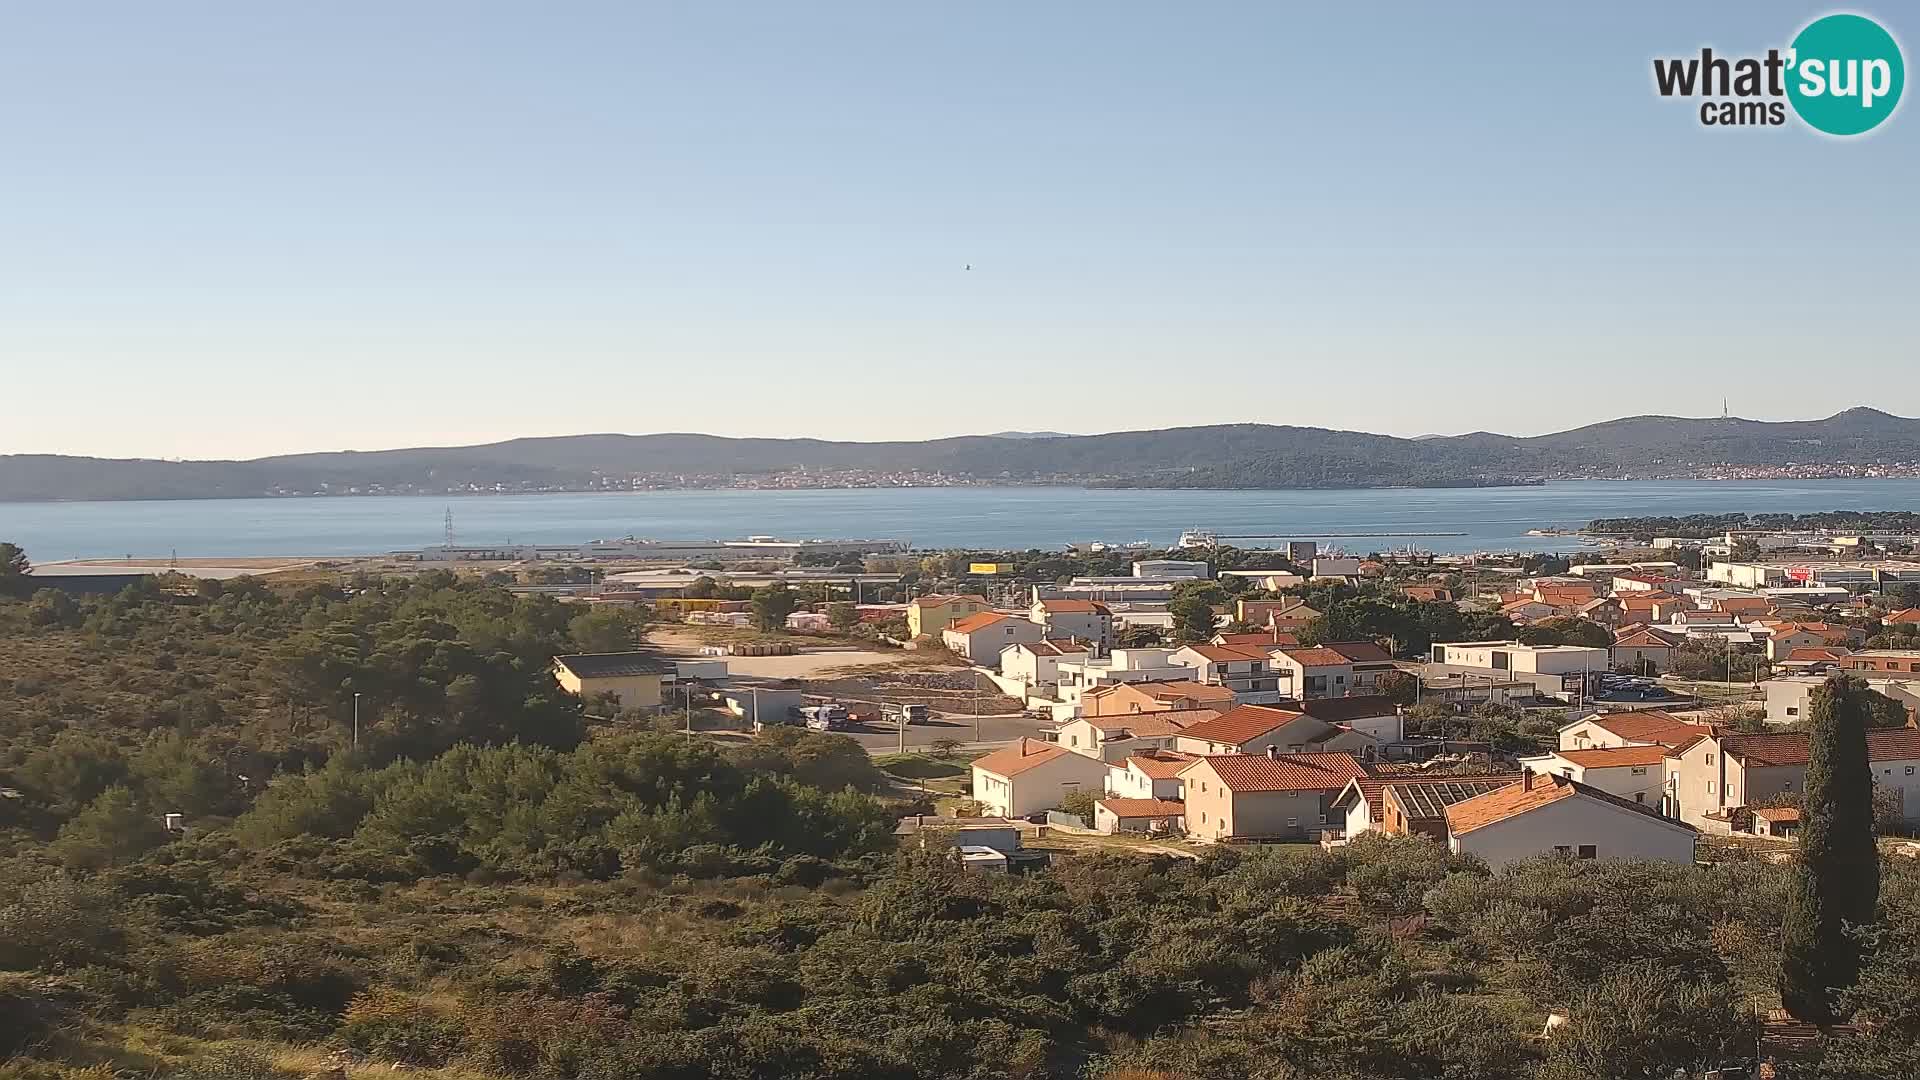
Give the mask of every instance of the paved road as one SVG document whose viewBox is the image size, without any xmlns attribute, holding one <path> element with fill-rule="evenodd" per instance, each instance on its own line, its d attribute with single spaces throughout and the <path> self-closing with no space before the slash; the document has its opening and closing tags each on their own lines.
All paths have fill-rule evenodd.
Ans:
<svg viewBox="0 0 1920 1080">
<path fill-rule="evenodd" d="M 909 750 L 924 749 L 938 739 L 956 739 L 968 748 L 993 748 L 1023 736 L 1039 738 L 1051 727 L 1050 723 L 1015 712 L 980 716 L 977 732 L 972 715 L 935 716 L 929 723 L 910 725 L 905 732 L 905 745 Z M 871 753 L 879 754 L 892 753 L 898 748 L 901 736 L 891 724 L 883 721 L 858 727 L 841 733 L 852 737 Z"/>
</svg>

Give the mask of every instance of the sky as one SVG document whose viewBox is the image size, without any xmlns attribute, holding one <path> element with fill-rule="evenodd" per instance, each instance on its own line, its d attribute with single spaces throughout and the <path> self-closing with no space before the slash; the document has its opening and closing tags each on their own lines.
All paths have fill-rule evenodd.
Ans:
<svg viewBox="0 0 1920 1080">
<path fill-rule="evenodd" d="M 1236 422 L 1299 424 L 1409 435 L 1482 429 L 1529 435 L 1644 412 L 1796 420 L 1862 404 L 1919 415 L 1920 118 L 1911 102 L 1871 136 L 1838 141 L 1799 127 L 1714 129 L 1652 90 L 1651 58 L 1781 47 L 1826 5 L 1145 3 L 1126 0 L 962 3 L 337 0 L 324 4 L 0 0 L 0 452 L 231 458 L 295 451 L 475 443 L 525 435 L 666 431 L 871 440 L 1016 430 L 1103 431 Z M 1920 11 L 1884 3 L 1877 14 L 1915 57 Z"/>
</svg>

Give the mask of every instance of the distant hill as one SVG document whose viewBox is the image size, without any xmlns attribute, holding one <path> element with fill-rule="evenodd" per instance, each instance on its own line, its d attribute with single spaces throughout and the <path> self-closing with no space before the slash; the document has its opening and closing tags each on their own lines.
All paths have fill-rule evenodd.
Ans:
<svg viewBox="0 0 1920 1080">
<path fill-rule="evenodd" d="M 1640 416 L 1525 439 L 1485 432 L 1414 439 L 1307 427 L 1240 424 L 1087 435 L 1008 433 L 913 442 L 852 443 L 807 439 L 743 439 L 694 434 L 603 434 L 521 439 L 476 446 L 287 455 L 244 461 L 154 461 L 35 455 L 0 456 L 0 501 L 208 498 L 304 493 L 430 493 L 484 490 L 571 490 L 776 483 L 784 487 L 914 482 L 1085 483 L 1108 486 L 1206 488 L 1457 486 L 1507 484 L 1547 478 L 1695 476 L 1712 467 L 1780 467 L 1798 464 L 1853 465 L 1920 461 L 1920 421 L 1858 407 L 1821 420 L 1787 422 Z"/>
</svg>

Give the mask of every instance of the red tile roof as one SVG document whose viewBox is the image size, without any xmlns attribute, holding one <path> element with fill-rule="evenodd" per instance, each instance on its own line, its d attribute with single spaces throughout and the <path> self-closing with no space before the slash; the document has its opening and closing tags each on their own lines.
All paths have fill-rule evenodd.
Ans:
<svg viewBox="0 0 1920 1080">
<path fill-rule="evenodd" d="M 1150 799 L 1104 798 L 1096 803 L 1121 819 L 1142 818 L 1177 817 L 1184 815 L 1184 802 L 1172 799 Z"/>
<path fill-rule="evenodd" d="M 1211 686 L 1191 680 L 1170 680 L 1159 682 L 1145 682 L 1124 684 L 1140 691 L 1157 700 L 1174 700 L 1182 698 L 1220 702 L 1231 702 L 1234 698 L 1233 691 L 1224 687 Z"/>
<path fill-rule="evenodd" d="M 1352 780 L 1368 775 L 1364 767 L 1349 753 L 1310 753 L 1273 756 L 1261 755 L 1212 755 L 1201 758 L 1183 770 L 1183 776 L 1204 765 L 1210 767 L 1226 786 L 1235 793 L 1289 791 L 1339 791 Z"/>
<path fill-rule="evenodd" d="M 1241 705 L 1230 710 L 1213 720 L 1195 724 L 1181 732 L 1182 736 L 1220 744 L 1241 745 L 1302 718 L 1304 713 L 1267 706 Z"/>
<path fill-rule="evenodd" d="M 973 767 L 1002 777 L 1009 778 L 1073 752 L 1060 746 L 1033 739 L 1022 737 L 1012 744 L 972 762 Z"/>
<path fill-rule="evenodd" d="M 1664 763 L 1668 750 L 1664 745 L 1649 745 L 1555 751 L 1556 756 L 1587 769 L 1633 766 L 1642 767 Z"/>
<path fill-rule="evenodd" d="M 1228 646 L 1248 646 L 1297 647 L 1299 642 L 1296 634 L 1275 631 L 1216 635 L 1213 644 Z"/>
<path fill-rule="evenodd" d="M 1038 606 L 1045 611 L 1056 614 L 1081 613 L 1097 613 L 1106 614 L 1111 612 L 1106 604 L 1096 601 L 1061 599 L 1046 599 L 1038 602 Z"/>
<path fill-rule="evenodd" d="M 994 625 L 1003 620 L 1010 620 L 1012 616 L 996 612 L 980 612 L 955 621 L 946 629 L 965 634 L 970 634 Z"/>
<path fill-rule="evenodd" d="M 1773 822 L 1798 822 L 1801 817 L 1801 810 L 1796 807 L 1764 807 L 1751 810 L 1754 816 Z"/>
<path fill-rule="evenodd" d="M 1225 645 L 1197 644 L 1184 647 L 1213 663 L 1260 661 L 1266 661 L 1269 656 L 1268 651 L 1263 648 Z"/>
<path fill-rule="evenodd" d="M 1221 709 L 1196 708 L 1098 716 L 1085 718 L 1089 724 L 1103 732 L 1125 732 L 1137 737 L 1149 738 L 1175 735 L 1198 723 L 1214 719 L 1221 715 Z"/>
<path fill-rule="evenodd" d="M 1173 779 L 1197 758 L 1193 755 L 1169 751 L 1154 751 L 1131 755 L 1125 761 L 1145 775 L 1154 779 Z"/>
<path fill-rule="evenodd" d="M 1590 718 L 1591 722 L 1620 738 L 1631 742 L 1657 744 L 1671 747 L 1711 732 L 1709 726 L 1681 719 L 1661 711 L 1643 711 L 1600 715 Z"/>
<path fill-rule="evenodd" d="M 1303 667 L 1327 667 L 1348 666 L 1351 662 L 1347 657 L 1331 648 L 1325 647 L 1312 647 L 1310 648 L 1291 648 L 1279 650 L 1285 655 Z"/>
<path fill-rule="evenodd" d="M 1663 817 L 1646 807 L 1563 777 L 1535 774 L 1524 781 L 1448 806 L 1446 811 L 1449 833 L 1458 836 L 1570 798 L 1583 797 L 1612 804 L 1643 815 L 1653 820 L 1692 832 L 1697 831 L 1685 823 Z"/>
<path fill-rule="evenodd" d="M 970 601 L 984 606 L 989 601 L 983 596 L 972 594 L 929 594 L 921 597 L 914 598 L 910 603 L 915 606 L 943 606 L 958 601 Z"/>
<path fill-rule="evenodd" d="M 1908 608 L 1891 612 L 1881 620 L 1886 624 L 1920 624 L 1920 608 Z"/>
</svg>

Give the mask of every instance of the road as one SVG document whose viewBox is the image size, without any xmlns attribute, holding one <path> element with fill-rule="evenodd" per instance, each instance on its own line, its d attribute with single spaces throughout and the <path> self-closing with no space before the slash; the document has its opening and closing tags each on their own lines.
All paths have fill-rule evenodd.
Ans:
<svg viewBox="0 0 1920 1080">
<path fill-rule="evenodd" d="M 905 731 L 905 745 L 908 750 L 923 750 L 939 739 L 957 739 L 965 749 L 994 749 L 1022 736 L 1042 738 L 1051 727 L 1050 722 L 1036 719 L 1019 712 L 982 715 L 979 719 L 977 739 L 974 718 L 970 715 L 937 715 L 927 723 L 911 725 Z M 893 753 L 899 748 L 900 736 L 892 724 L 882 721 L 842 731 L 873 754 Z"/>
</svg>

